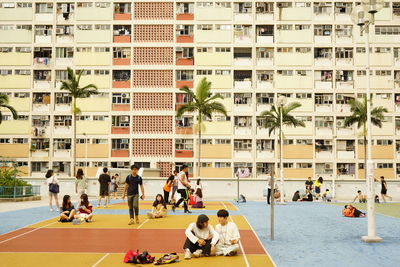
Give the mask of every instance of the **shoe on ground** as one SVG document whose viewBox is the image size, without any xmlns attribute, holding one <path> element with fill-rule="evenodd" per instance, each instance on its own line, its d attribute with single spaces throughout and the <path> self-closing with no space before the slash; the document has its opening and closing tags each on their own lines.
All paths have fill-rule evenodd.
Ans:
<svg viewBox="0 0 400 267">
<path fill-rule="evenodd" d="M 129 223 L 127 224 L 130 225 L 134 224 L 134 219 L 130 219 Z"/>
<path fill-rule="evenodd" d="M 153 219 L 154 217 L 154 215 L 150 212 L 148 212 L 147 215 L 149 219 Z"/>
<path fill-rule="evenodd" d="M 54 211 L 53 208 L 50 208 L 50 211 L 53 212 Z"/>
<path fill-rule="evenodd" d="M 221 256 L 225 254 L 222 252 L 216 252 L 216 256 Z"/>
<path fill-rule="evenodd" d="M 191 253 L 189 249 L 185 249 L 184 259 L 189 260 L 187 259 L 191 259 Z"/>
<path fill-rule="evenodd" d="M 135 220 L 136 224 L 139 224 L 139 218 L 137 216 Z"/>
<path fill-rule="evenodd" d="M 56 211 L 59 212 L 59 208 L 57 208 Z"/>
<path fill-rule="evenodd" d="M 107 208 L 106 204 L 105 206 L 104 204 L 103 208 Z"/>
<path fill-rule="evenodd" d="M 233 256 L 237 255 L 237 251 L 230 251 L 227 256 Z"/>
<path fill-rule="evenodd" d="M 203 250 L 197 250 L 193 253 L 193 257 L 197 258 L 201 257 L 202 251 Z"/>
<path fill-rule="evenodd" d="M 187 214 L 193 213 L 189 210 L 188 210 L 183 213 L 189 213 Z"/>
<path fill-rule="evenodd" d="M 172 211 L 175 212 L 176 208 L 175 204 L 173 204 L 172 207 Z"/>
</svg>

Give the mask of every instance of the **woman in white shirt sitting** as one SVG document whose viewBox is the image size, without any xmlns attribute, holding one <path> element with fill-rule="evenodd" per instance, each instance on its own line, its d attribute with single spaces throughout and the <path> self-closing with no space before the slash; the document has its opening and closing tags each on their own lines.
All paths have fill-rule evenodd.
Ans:
<svg viewBox="0 0 400 267">
<path fill-rule="evenodd" d="M 217 211 L 218 220 L 220 224 L 216 225 L 215 229 L 219 236 L 219 241 L 216 247 L 216 255 L 219 256 L 223 255 L 226 256 L 232 256 L 236 255 L 239 249 L 240 234 L 236 224 L 232 222 L 228 222 L 229 212 L 224 209 Z"/>
<path fill-rule="evenodd" d="M 185 232 L 187 238 L 184 244 L 185 253 L 184 258 L 186 259 L 190 259 L 192 255 L 197 258 L 203 256 L 215 256 L 215 246 L 219 239 L 219 235 L 209 223 L 209 219 L 206 215 L 202 214 L 198 216 L 196 223 L 191 223 L 188 227 Z"/>
</svg>

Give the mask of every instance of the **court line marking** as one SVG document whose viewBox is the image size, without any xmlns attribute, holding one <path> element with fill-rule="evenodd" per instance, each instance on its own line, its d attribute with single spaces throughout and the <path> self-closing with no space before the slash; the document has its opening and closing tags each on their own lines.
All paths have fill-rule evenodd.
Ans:
<svg viewBox="0 0 400 267">
<path fill-rule="evenodd" d="M 6 242 L 22 236 L 33 232 L 46 227 L 56 223 L 58 222 L 56 221 L 57 222 L 53 222 L 46 225 L 38 228 L 34 228 L 33 230 L 25 232 L 16 236 L 12 237 L 2 241 L 0 241 L 0 244 L 2 244 Z"/>
<path fill-rule="evenodd" d="M 108 253 L 106 254 L 93 265 L 91 266 L 93 267 L 97 266 L 100 262 L 104 260 L 110 253 Z"/>
<path fill-rule="evenodd" d="M 254 233 L 257 239 L 261 245 L 265 252 L 268 256 L 275 267 L 277 266 L 273 259 L 269 253 L 266 249 L 263 244 L 259 238 L 257 234 L 250 223 L 249 222 L 245 216 L 243 216 L 250 227 L 251 229 Z"/>
<path fill-rule="evenodd" d="M 246 265 L 248 267 L 250 267 L 250 265 L 248 261 L 247 256 L 245 252 L 244 248 L 241 241 L 239 239 L 239 245 L 242 251 Z M 226 204 L 221 201 L 222 205 L 225 207 L 226 211 L 227 209 Z M 231 215 L 229 215 L 230 220 L 234 223 L 234 221 Z"/>
<path fill-rule="evenodd" d="M 149 221 L 149 219 L 147 219 L 141 223 L 136 229 L 140 229 L 145 223 Z"/>
<path fill-rule="evenodd" d="M 19 230 L 26 228 L 30 228 L 29 227 L 39 223 L 44 222 L 49 220 L 58 218 L 58 216 L 53 217 L 48 219 L 45 219 L 35 223 L 30 224 L 23 226 L 11 231 L 1 234 L 0 235 L 0 236 L 12 233 Z"/>
</svg>

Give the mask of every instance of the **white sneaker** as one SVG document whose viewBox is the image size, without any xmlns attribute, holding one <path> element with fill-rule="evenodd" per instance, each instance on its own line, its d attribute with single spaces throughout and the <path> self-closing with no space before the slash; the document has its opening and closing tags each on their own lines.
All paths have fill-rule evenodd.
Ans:
<svg viewBox="0 0 400 267">
<path fill-rule="evenodd" d="M 59 208 L 57 208 L 56 211 L 59 212 Z"/>
<path fill-rule="evenodd" d="M 197 250 L 193 253 L 193 255 L 196 259 L 197 258 L 201 257 L 202 252 L 203 251 L 199 249 Z"/>
<path fill-rule="evenodd" d="M 50 208 L 50 211 L 53 212 L 54 211 L 53 208 Z"/>
<path fill-rule="evenodd" d="M 191 253 L 189 249 L 185 249 L 185 252 L 184 257 L 186 260 L 191 259 Z"/>
</svg>

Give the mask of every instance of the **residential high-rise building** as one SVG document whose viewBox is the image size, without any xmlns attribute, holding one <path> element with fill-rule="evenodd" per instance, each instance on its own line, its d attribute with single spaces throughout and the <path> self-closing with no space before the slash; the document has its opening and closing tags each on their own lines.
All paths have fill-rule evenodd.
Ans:
<svg viewBox="0 0 400 267">
<path fill-rule="evenodd" d="M 80 84 L 94 83 L 98 86 L 100 94 L 84 99 L 78 99 L 79 114 L 77 124 L 77 165 L 87 168 L 89 176 L 94 176 L 98 167 L 126 168 L 134 162 L 142 167 L 161 168 L 164 177 L 174 168 L 189 163 L 191 173 L 195 173 L 197 139 L 193 125 L 197 119 L 195 114 L 176 118 L 176 109 L 190 100 L 178 89 L 185 85 L 193 88 L 205 76 L 212 84 L 212 91 L 223 95 L 228 117 L 217 115 L 205 122 L 206 129 L 202 142 L 202 177 L 235 177 L 263 178 L 279 161 L 277 134 L 268 135 L 259 113 L 270 108 L 282 94 L 291 102 L 296 101 L 303 105 L 292 113 L 306 124 L 306 128 L 285 128 L 284 155 L 285 178 L 316 177 L 347 179 L 364 178 L 363 139 L 357 127 L 345 127 L 343 121 L 350 114 L 349 99 L 361 99 L 366 92 L 365 51 L 364 39 L 349 17 L 357 2 L 349 1 L 129 1 L 8 0 L 0 2 L 0 93 L 9 95 L 11 104 L 19 113 L 19 120 L 13 120 L 9 111 L 3 111 L 3 121 L 0 127 L 0 156 L 16 158 L 22 176 L 42 177 L 49 167 L 66 176 L 71 176 L 72 134 L 71 96 L 60 89 L 60 81 L 67 79 L 66 67 L 84 71 Z M 400 65 L 400 1 L 388 1 L 376 17 L 376 23 L 371 33 L 371 82 L 374 106 L 383 106 L 387 108 L 382 128 L 372 127 L 375 175 L 393 179 L 400 176 Z"/>
</svg>

